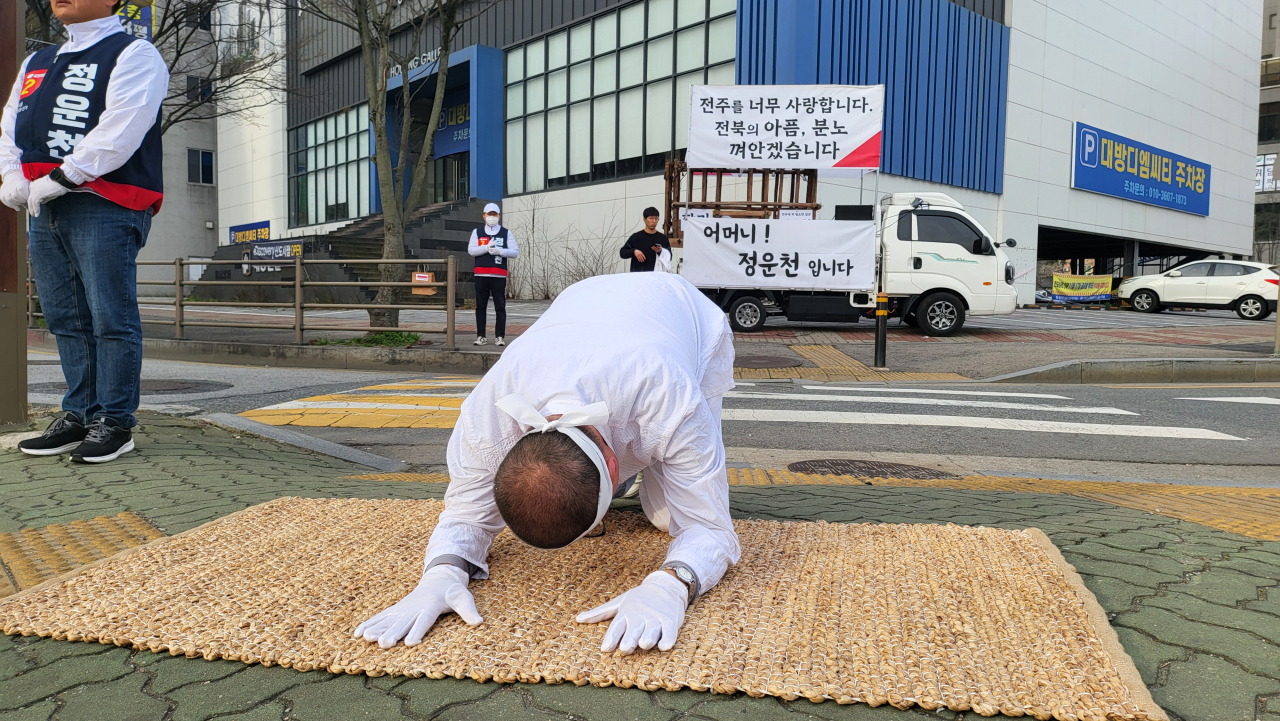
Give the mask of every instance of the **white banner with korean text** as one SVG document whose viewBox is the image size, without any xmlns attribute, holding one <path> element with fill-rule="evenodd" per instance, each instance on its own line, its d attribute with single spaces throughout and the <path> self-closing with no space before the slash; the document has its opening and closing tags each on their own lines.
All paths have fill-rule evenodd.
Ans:
<svg viewBox="0 0 1280 721">
<path fill-rule="evenodd" d="M 875 227 L 872 221 L 770 220 L 689 217 L 684 222 L 684 260 L 680 273 L 697 287 L 799 290 L 872 290 L 875 285 Z"/>
<path fill-rule="evenodd" d="M 884 99 L 884 86 L 798 85 L 738 85 L 730 86 L 692 86 L 686 163 L 689 168 L 846 169 L 878 170 L 880 163 Z"/>
</svg>

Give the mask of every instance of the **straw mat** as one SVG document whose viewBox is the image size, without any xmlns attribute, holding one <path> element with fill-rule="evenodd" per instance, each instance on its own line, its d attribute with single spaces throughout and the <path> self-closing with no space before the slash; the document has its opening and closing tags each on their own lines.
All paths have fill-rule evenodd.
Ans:
<svg viewBox="0 0 1280 721">
<path fill-rule="evenodd" d="M 598 650 L 608 624 L 576 625 L 573 616 L 634 586 L 662 562 L 669 538 L 636 513 L 611 513 L 606 534 L 557 551 L 534 550 L 505 532 L 494 541 L 490 558 L 492 579 L 471 584 L 484 624 L 470 628 L 453 615 L 445 616 L 419 646 L 387 649 L 350 637 L 355 625 L 401 598 L 420 578 L 424 547 L 443 505 L 440 501 L 281 498 L 97 562 L 0 602 L 0 627 L 6 633 L 108 643 L 181 655 L 338 672 L 582 684 L 676 690 L 680 688 L 912 707 L 1064 719 L 1163 719 L 1094 599 L 1042 532 L 949 526 L 737 521 L 742 561 L 690 608 L 675 649 L 623 655 Z"/>
</svg>

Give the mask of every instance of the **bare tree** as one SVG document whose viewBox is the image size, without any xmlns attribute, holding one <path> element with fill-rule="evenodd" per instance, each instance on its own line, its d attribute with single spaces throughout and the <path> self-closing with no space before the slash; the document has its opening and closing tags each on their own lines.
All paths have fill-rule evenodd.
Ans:
<svg viewBox="0 0 1280 721">
<path fill-rule="evenodd" d="M 126 4 L 122 9 L 122 21 L 132 30 L 146 25 L 142 21 L 150 14 L 151 40 L 167 62 L 171 78 L 169 92 L 162 104 L 161 132 L 185 121 L 237 116 L 271 102 L 280 102 L 286 89 L 283 76 L 277 69 L 284 57 L 281 28 L 273 21 L 282 14 L 274 11 L 269 0 L 171 0 L 158 6 L 139 0 L 137 4 Z M 29 52 L 45 45 L 66 42 L 65 29 L 52 13 L 49 0 L 26 0 L 26 26 Z"/>
<path fill-rule="evenodd" d="M 426 198 L 428 165 L 434 158 L 434 134 L 444 105 L 450 52 L 457 32 L 464 24 L 492 7 L 497 0 L 293 0 L 299 10 L 352 31 L 359 43 L 368 99 L 370 123 L 374 138 L 374 158 L 383 213 L 383 259 L 400 260 L 405 258 L 404 233 L 407 218 Z M 436 78 L 430 111 L 417 160 L 409 167 L 415 135 L 412 108 L 415 97 L 424 93 L 426 82 L 415 88 L 409 80 L 409 70 L 419 65 L 418 52 L 429 33 L 436 30 L 439 42 L 435 50 Z M 398 310 L 370 309 L 370 326 L 397 327 L 400 316 Z M 403 282 L 408 272 L 403 264 L 380 265 L 380 277 L 383 282 Z M 372 303 L 376 305 L 397 305 L 401 288 L 381 287 Z M 388 127 L 390 112 L 399 114 L 398 138 L 391 138 Z M 402 82 L 389 106 L 388 86 L 398 76 Z"/>
</svg>

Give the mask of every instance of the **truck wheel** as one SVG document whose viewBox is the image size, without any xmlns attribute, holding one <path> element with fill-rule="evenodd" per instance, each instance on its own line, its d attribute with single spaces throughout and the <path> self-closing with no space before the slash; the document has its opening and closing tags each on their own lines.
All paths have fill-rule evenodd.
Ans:
<svg viewBox="0 0 1280 721">
<path fill-rule="evenodd" d="M 1160 309 L 1159 300 L 1155 293 L 1149 290 L 1139 290 L 1131 296 L 1129 300 L 1130 304 L 1136 312 L 1149 313 L 1156 312 Z"/>
<path fill-rule="evenodd" d="M 746 296 L 737 299 L 731 304 L 728 314 L 731 327 L 735 332 L 755 332 L 763 329 L 767 316 L 766 310 L 758 297 Z"/>
<path fill-rule="evenodd" d="M 1270 311 L 1268 307 L 1268 303 L 1260 297 L 1255 295 L 1249 295 L 1240 299 L 1236 304 L 1235 311 L 1240 318 L 1246 320 L 1262 320 L 1270 315 Z"/>
<path fill-rule="evenodd" d="M 936 337 L 950 336 L 960 330 L 965 320 L 965 313 L 962 301 L 951 293 L 940 292 L 927 295 L 915 308 L 916 321 L 919 328 L 928 335 Z"/>
</svg>

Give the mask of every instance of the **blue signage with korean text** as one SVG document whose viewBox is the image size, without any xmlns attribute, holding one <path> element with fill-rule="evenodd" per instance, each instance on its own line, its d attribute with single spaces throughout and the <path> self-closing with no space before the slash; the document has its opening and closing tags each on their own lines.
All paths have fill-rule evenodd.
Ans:
<svg viewBox="0 0 1280 721">
<path fill-rule="evenodd" d="M 120 20 L 122 25 L 127 33 L 149 42 L 153 41 L 153 9 L 150 4 L 142 7 L 131 4 L 125 4 L 116 13 Z"/>
<path fill-rule="evenodd" d="M 1084 124 L 1076 122 L 1071 187 L 1203 216 L 1209 215 L 1211 169 L 1209 165 Z"/>
<path fill-rule="evenodd" d="M 238 225 L 229 227 L 229 239 L 231 244 L 251 243 L 270 240 L 270 221 L 262 221 L 254 223 Z"/>
<path fill-rule="evenodd" d="M 467 87 L 445 93 L 445 107 L 442 108 L 434 138 L 433 153 L 434 157 L 439 158 L 458 153 L 470 151 L 470 123 L 469 92 Z"/>
</svg>

